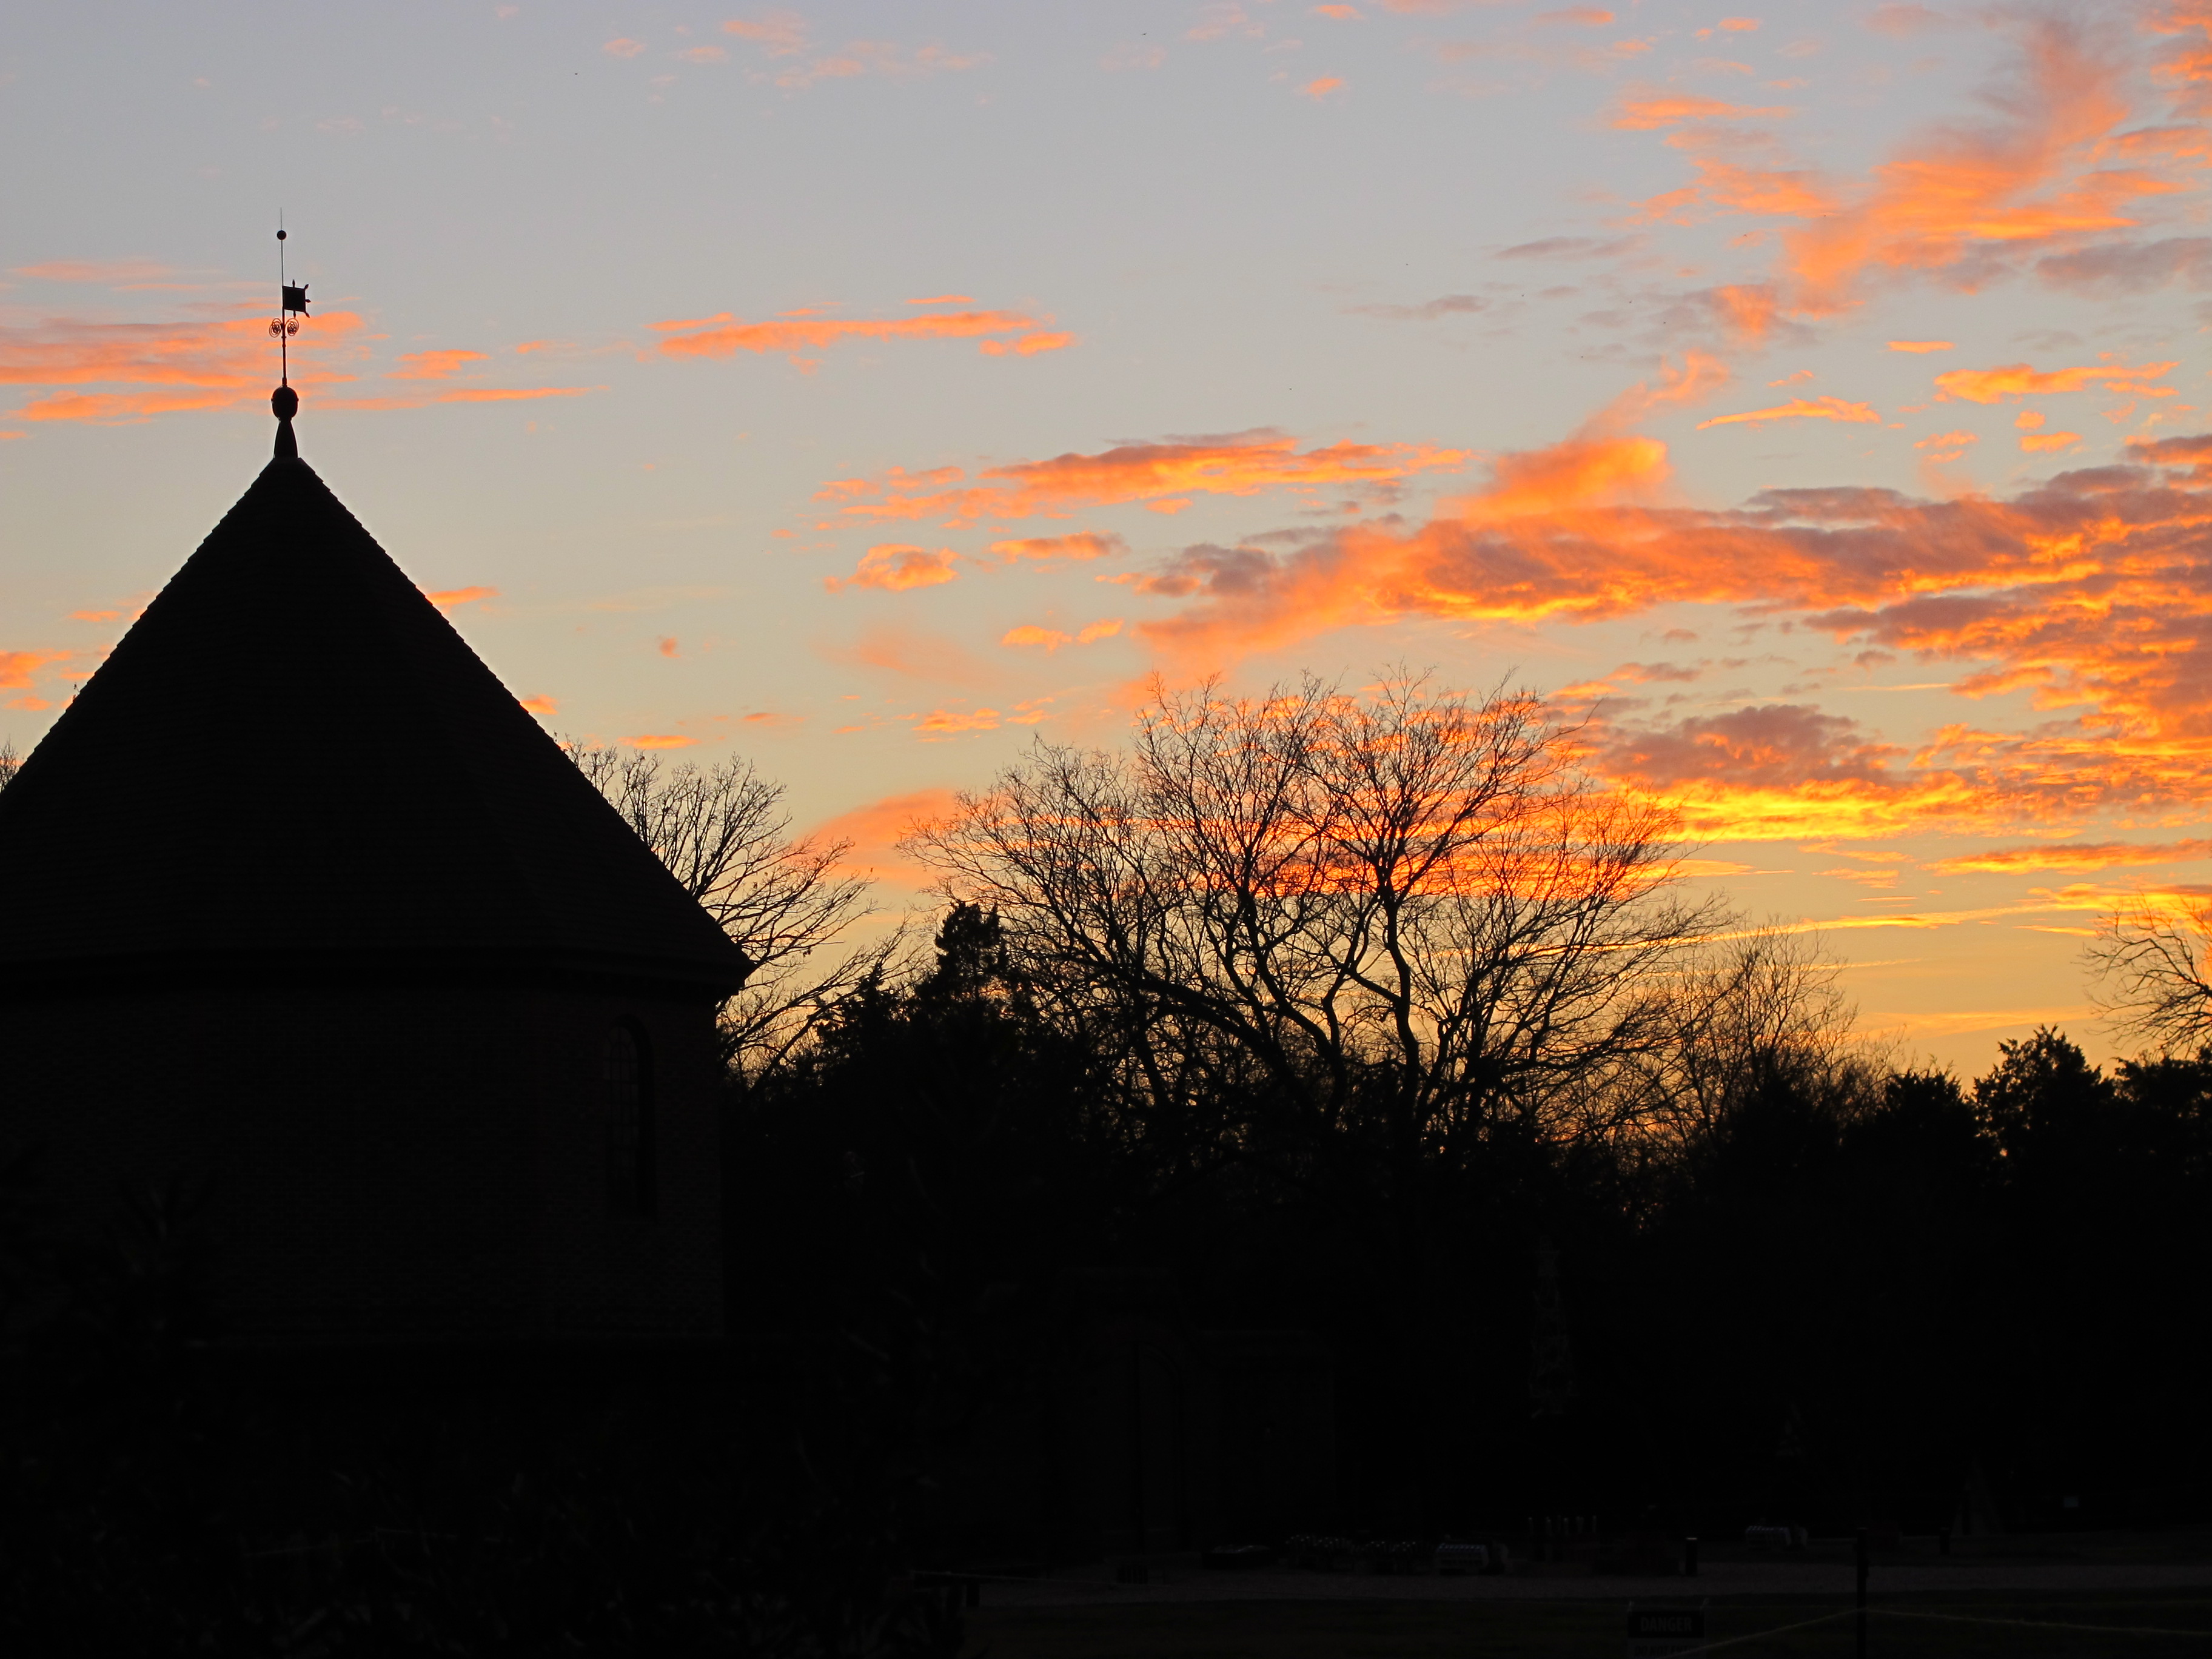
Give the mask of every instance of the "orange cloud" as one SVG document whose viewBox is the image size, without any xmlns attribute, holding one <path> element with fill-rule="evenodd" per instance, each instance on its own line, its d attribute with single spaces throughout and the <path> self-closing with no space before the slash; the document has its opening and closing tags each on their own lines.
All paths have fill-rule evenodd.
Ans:
<svg viewBox="0 0 2212 1659">
<path fill-rule="evenodd" d="M 647 50 L 644 43 L 626 37 L 611 40 L 604 43 L 600 50 L 606 54 L 619 58 L 634 58 Z"/>
<path fill-rule="evenodd" d="M 2129 131 L 2128 86 L 2136 66 L 2113 50 L 2114 35 L 2047 15 L 2014 20 L 2018 62 L 1983 100 L 1996 114 L 1979 121 L 1945 120 L 1909 137 L 1886 160 L 1854 181 L 1790 165 L 1773 140 L 1722 125 L 1756 112 L 1668 93 L 1632 93 L 1623 101 L 1616 125 L 1669 129 L 1668 143 L 1692 155 L 1693 181 L 1644 204 L 1642 218 L 1680 220 L 1711 210 L 1785 219 L 1779 270 L 1786 312 L 1797 317 L 1833 314 L 1855 304 L 1868 277 L 1934 278 L 1971 290 L 2016 267 L 2022 258 L 2134 228 L 2147 201 L 2197 186 L 2195 172 L 2207 135 L 2168 128 Z M 2075 270 L 2060 262 L 2047 275 L 2058 282 L 2106 282 L 2103 268 Z M 2164 280 L 2194 255 L 2176 247 L 2149 280 Z"/>
<path fill-rule="evenodd" d="M 920 733 L 949 736 L 969 732 L 996 730 L 1003 717 L 999 711 L 987 707 L 969 710 L 935 709 L 920 717 L 914 729 Z"/>
<path fill-rule="evenodd" d="M 2019 441 L 2019 447 L 2025 453 L 2033 453 L 2054 452 L 2064 449 L 2080 441 L 2080 434 L 2059 431 L 2046 434 L 2022 435 Z"/>
<path fill-rule="evenodd" d="M 161 414 L 224 408 L 265 398 L 273 377 L 266 317 L 257 312 L 251 316 L 161 323 L 108 323 L 60 319 L 26 326 L 0 327 L 0 384 L 43 387 L 106 386 L 168 389 L 70 393 L 36 400 L 16 411 L 23 420 L 111 422 L 143 419 Z M 349 311 L 319 314 L 292 347 L 295 380 L 304 388 L 345 379 L 325 365 L 364 326 L 362 318 Z"/>
<path fill-rule="evenodd" d="M 1724 327 L 1741 339 L 1754 342 L 1763 339 L 1771 329 L 1779 313 L 1778 296 L 1770 285 L 1726 285 L 1710 289 L 1710 297 Z"/>
<path fill-rule="evenodd" d="M 1961 398 L 1981 404 L 1996 404 L 2008 398 L 2074 392 L 2094 386 L 2110 391 L 2154 396 L 2170 394 L 2171 388 L 2154 388 L 2146 384 L 2168 374 L 2179 365 L 2169 362 L 2131 368 L 2112 363 L 2039 372 L 2025 362 L 1987 369 L 1960 369 L 1946 372 L 1936 377 L 1940 397 Z"/>
<path fill-rule="evenodd" d="M 408 367 L 391 373 L 385 378 L 398 380 L 442 380 L 449 377 L 469 362 L 489 361 L 487 354 L 470 350 L 446 349 L 402 355 L 399 361 Z"/>
<path fill-rule="evenodd" d="M 1617 129 L 1636 131 L 1658 130 L 1691 122 L 1791 117 L 1797 112 L 1790 106 L 1743 106 L 1704 96 L 1665 92 L 1646 88 L 1625 92 L 1608 125 Z"/>
<path fill-rule="evenodd" d="M 48 664 L 67 659 L 72 653 L 65 651 L 0 651 L 0 690 L 28 690 L 39 671 Z"/>
<path fill-rule="evenodd" d="M 1967 447 L 1978 441 L 1978 434 L 1960 429 L 1917 440 L 1914 447 L 1929 452 L 1925 459 L 1929 463 L 1942 464 L 1959 459 Z"/>
<path fill-rule="evenodd" d="M 1532 23 L 1539 25 L 1555 23 L 1581 27 L 1606 27 L 1616 21 L 1615 13 L 1592 7 L 1573 7 L 1538 14 L 1531 19 Z"/>
<path fill-rule="evenodd" d="M 2212 98 L 2208 98 L 2208 88 L 2212 88 L 2212 7 L 2201 0 L 2178 0 L 2145 19 L 2145 27 L 2155 33 L 2177 39 L 2157 67 L 2158 76 L 2179 93 L 2177 113 L 2202 114 L 2212 110 Z"/>
<path fill-rule="evenodd" d="M 892 878 L 917 888 L 927 885 L 934 875 L 901 854 L 896 844 L 919 823 L 949 817 L 958 810 L 959 798 L 952 789 L 937 787 L 884 797 L 823 821 L 809 833 L 823 843 L 850 843 L 841 868 L 854 872 Z"/>
<path fill-rule="evenodd" d="M 954 580 L 957 575 L 950 550 L 932 550 L 915 545 L 887 544 L 869 548 L 852 576 L 841 581 L 831 578 L 826 584 L 833 592 L 848 586 L 896 591 L 939 585 Z"/>
<path fill-rule="evenodd" d="M 36 400 L 15 410 L 16 417 L 33 422 L 56 421 L 114 424 L 142 421 L 159 415 L 223 409 L 254 400 L 252 396 L 210 391 L 167 393 L 110 393 L 70 394 Z"/>
<path fill-rule="evenodd" d="M 1345 83 L 1340 76 L 1322 76 L 1310 81 L 1299 89 L 1303 95 L 1319 100 L 1340 89 Z"/>
<path fill-rule="evenodd" d="M 695 746 L 699 741 L 697 738 L 675 734 L 641 734 L 625 738 L 622 741 L 639 750 L 671 750 Z"/>
<path fill-rule="evenodd" d="M 1085 644 L 1118 635 L 1122 628 L 1121 618 L 1104 620 L 1088 625 L 1072 636 L 1066 633 L 1035 625 L 1022 625 L 1008 631 L 1000 641 L 1002 645 L 1020 647 L 1038 646 L 1050 653 L 1070 642 Z"/>
<path fill-rule="evenodd" d="M 1361 19 L 1363 15 L 1355 6 L 1345 3 L 1326 3 L 1314 5 L 1309 9 L 1316 14 L 1338 21 L 1353 21 Z"/>
<path fill-rule="evenodd" d="M 540 695 L 518 700 L 521 707 L 537 715 L 550 718 L 557 714 L 557 701 L 551 696 Z"/>
<path fill-rule="evenodd" d="M 1042 564 L 1060 562 L 1085 562 L 1112 554 L 1127 554 L 1127 545 L 1120 536 L 1109 533 L 1079 532 L 1063 536 L 1000 541 L 989 544 L 989 551 L 1011 563 L 1027 562 Z"/>
<path fill-rule="evenodd" d="M 1046 341 L 1023 352 L 1053 349 L 1066 343 L 1071 337 L 1036 334 L 1041 319 L 1008 311 L 972 311 L 888 319 L 838 319 L 799 316 L 748 324 L 726 313 L 705 319 L 672 319 L 649 325 L 664 336 L 658 349 L 665 356 L 681 357 L 726 357 L 740 350 L 760 354 L 823 349 L 849 340 L 897 340 L 1019 336 Z"/>
<path fill-rule="evenodd" d="M 1388 497 L 1414 476 L 1463 465 L 1469 453 L 1407 444 L 1376 446 L 1342 442 L 1299 452 L 1296 440 L 1275 431 L 1124 445 L 1097 454 L 1069 453 L 1045 461 L 1016 463 L 985 470 L 971 480 L 957 467 L 912 474 L 896 468 L 878 479 L 834 480 L 815 496 L 843 516 L 875 520 L 933 518 L 957 521 L 1063 514 L 1078 507 L 1152 501 L 1165 508 L 1194 493 L 1246 496 L 1274 489 L 1307 494 L 1331 487 Z"/>
<path fill-rule="evenodd" d="M 2212 841 L 2192 840 L 2161 844 L 2121 842 L 2087 843 L 2051 843 L 1997 849 L 1945 859 L 1929 865 L 1929 869 L 1944 873 L 2016 873 L 2045 870 L 2090 872 L 2110 867 L 2166 864 L 2212 858 Z"/>
<path fill-rule="evenodd" d="M 1868 404 L 1850 403 L 1834 396 L 1825 395 L 1815 399 L 1793 399 L 1787 404 L 1711 418 L 1698 423 L 1698 430 L 1734 423 L 1759 423 L 1779 419 L 1818 418 L 1852 423 L 1878 423 L 1881 417 Z"/>
<path fill-rule="evenodd" d="M 1923 354 L 1955 349 L 1953 343 L 1946 341 L 1915 341 L 1893 340 L 1887 343 L 1888 350 L 1907 353 Z"/>
<path fill-rule="evenodd" d="M 1075 336 L 1069 332 L 1041 332 L 1024 335 L 1012 342 L 987 338 L 979 343 L 979 350 L 987 355 L 995 356 L 1010 355 L 1031 356 L 1038 353 L 1064 349 L 1075 342 Z"/>
<path fill-rule="evenodd" d="M 442 610 L 450 610 L 457 606 L 472 603 L 496 596 L 500 590 L 490 586 L 471 586 L 452 590 L 425 591 L 426 596 L 433 605 Z"/>
<path fill-rule="evenodd" d="M 2068 824 L 2104 810 L 2201 816 L 2212 800 L 2212 570 L 2201 526 L 2212 520 L 2212 434 L 2130 441 L 2124 462 L 2039 481 L 2015 497 L 1917 501 L 1888 489 L 1844 487 L 1770 490 L 1731 510 L 1665 504 L 1666 451 L 1656 441 L 1595 425 L 1558 445 L 1493 460 L 1489 484 L 1419 526 L 1365 521 L 1292 538 L 1188 548 L 1139 578 L 1134 591 L 1177 604 L 1139 632 L 1182 672 L 1344 628 L 1424 620 L 1525 625 L 1626 617 L 1675 604 L 1735 605 L 1850 648 L 1958 665 L 1943 684 L 1967 701 L 2011 694 L 2039 711 L 2039 724 L 2012 732 L 1959 720 L 1905 747 L 1802 706 L 1662 727 L 1594 728 L 1593 750 L 1611 774 L 1667 793 L 1701 836 L 1858 836 Z"/>
</svg>

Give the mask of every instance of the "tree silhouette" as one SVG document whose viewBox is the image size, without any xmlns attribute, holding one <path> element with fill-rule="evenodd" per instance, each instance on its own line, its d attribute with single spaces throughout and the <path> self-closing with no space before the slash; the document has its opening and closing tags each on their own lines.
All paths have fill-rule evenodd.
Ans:
<svg viewBox="0 0 2212 1659">
<path fill-rule="evenodd" d="M 2088 964 L 2112 994 L 2099 1005 L 2114 1034 L 2144 1044 L 2160 1054 L 2191 1054 L 2212 1044 L 2212 901 L 2172 902 L 2141 896 L 2106 919 L 2085 955 Z"/>
<path fill-rule="evenodd" d="M 790 837 L 784 787 L 762 778 L 750 761 L 733 759 L 704 769 L 689 762 L 671 766 L 649 752 L 567 741 L 563 745 L 580 769 L 755 965 L 744 989 L 725 1003 L 720 1019 L 725 1056 L 739 1079 L 750 1083 L 778 1068 L 809 1038 L 823 1016 L 887 962 L 902 943 L 898 929 L 839 952 L 836 944 L 872 913 L 868 881 L 843 868 L 850 842 Z"/>
</svg>

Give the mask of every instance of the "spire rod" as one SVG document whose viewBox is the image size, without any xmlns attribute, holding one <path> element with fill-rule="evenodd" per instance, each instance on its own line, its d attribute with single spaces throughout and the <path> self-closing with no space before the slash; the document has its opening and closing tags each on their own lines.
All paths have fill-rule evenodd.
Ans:
<svg viewBox="0 0 2212 1659">
<path fill-rule="evenodd" d="M 285 264 L 286 233 L 281 209 L 276 234 L 280 262 L 280 315 L 270 322 L 269 333 L 280 342 L 280 385 L 271 395 L 271 408 L 279 422 L 274 452 L 277 458 L 297 458 L 298 450 L 291 422 L 298 406 L 298 396 L 289 386 L 289 339 L 299 331 L 301 319 L 308 314 L 307 284 L 289 285 Z"/>
</svg>

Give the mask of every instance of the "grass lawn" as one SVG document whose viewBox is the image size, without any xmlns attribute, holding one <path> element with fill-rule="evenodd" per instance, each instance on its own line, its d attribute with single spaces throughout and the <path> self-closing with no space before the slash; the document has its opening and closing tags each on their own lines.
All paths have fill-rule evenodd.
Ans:
<svg viewBox="0 0 2212 1659">
<path fill-rule="evenodd" d="M 1622 1596 L 1620 1602 L 1383 1601 L 1191 1603 L 980 1610 L 969 1615 L 968 1659 L 1620 1659 L 1626 1650 Z M 1869 1659 L 2100 1659 L 2113 1653 L 2149 1659 L 2212 1655 L 2212 1595 L 2178 1592 L 2084 1593 L 2035 1596 L 1993 1593 L 1895 1601 L 1907 1611 L 2095 1626 L 2115 1633 L 1870 1617 Z M 1708 1640 L 1717 1642 L 1811 1619 L 1836 1607 L 1835 1601 L 1777 1598 L 1715 1601 L 1709 1610 Z M 1853 1652 L 1853 1622 L 1847 1617 L 1804 1631 L 1741 1644 L 1723 1650 L 1734 1659 L 1848 1659 Z M 2131 1636 L 2117 1633 L 2128 1626 L 2203 1632 L 2201 1637 Z"/>
</svg>

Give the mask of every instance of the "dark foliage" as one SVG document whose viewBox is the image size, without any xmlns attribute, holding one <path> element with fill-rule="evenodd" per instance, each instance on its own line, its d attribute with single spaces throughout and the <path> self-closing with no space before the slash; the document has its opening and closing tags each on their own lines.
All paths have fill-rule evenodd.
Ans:
<svg viewBox="0 0 2212 1659">
<path fill-rule="evenodd" d="M 1876 1072 L 1836 1043 L 1761 1041 L 1699 1060 L 1705 1103 L 1675 1131 L 1559 1133 L 1503 1111 L 1425 1146 L 1392 1133 L 1388 1101 L 1316 1121 L 1259 1073 L 1209 1073 L 1218 1099 L 1164 1118 L 1154 1079 L 1132 1079 L 1133 1034 L 1028 974 L 994 914 L 963 904 L 942 919 L 933 963 L 904 984 L 872 976 L 789 1067 L 730 1097 L 730 1279 L 742 1354 L 708 1383 L 494 1375 L 437 1385 L 373 1368 L 334 1386 L 216 1366 L 196 1337 L 191 1195 L 143 1194 L 96 1249 L 61 1249 L 37 1216 L 34 1168 L 0 1170 L 0 1284 L 8 1330 L 0 1639 L 12 1651 L 921 1656 L 957 1650 L 958 1612 L 935 1591 L 902 1592 L 908 1570 L 1081 1548 L 1055 1518 L 1036 1449 L 1097 1358 L 1091 1338 L 1132 1308 L 1183 1330 L 1311 1332 L 1331 1354 L 1336 1401 L 1336 1531 L 1367 1539 L 1486 1534 L 1531 1514 L 1600 1514 L 1645 1528 L 1948 1524 L 1977 1465 L 2016 1527 L 2197 1518 L 2212 1444 L 2197 1398 L 2208 1359 L 2197 1293 L 2212 1267 L 2212 1058 L 2144 1060 L 2103 1073 L 2055 1030 L 2013 1042 L 1971 1087 L 1942 1071 Z"/>
<path fill-rule="evenodd" d="M 888 1367 L 767 1349 L 708 1373 L 623 1375 L 576 1367 L 576 1354 L 408 1353 L 368 1348 L 321 1354 L 220 1352 L 198 1340 L 192 1205 L 169 1192 L 132 1202 L 98 1247 L 65 1250 L 27 1228 L 10 1231 L 12 1311 L 0 1462 L 0 1646 L 10 1653 L 284 1656 L 758 1656 L 760 1659 L 951 1659 L 963 1644 L 957 1604 L 940 1591 L 910 1589 L 904 1543 L 915 1485 L 899 1431 L 898 1380 Z"/>
<path fill-rule="evenodd" d="M 946 918 L 935 970 L 906 989 L 872 987 L 784 1091 L 757 1107 L 744 1144 L 757 1320 L 880 1329 L 894 1307 L 927 1336 L 930 1370 L 908 1378 L 947 1502 L 945 1541 L 975 1534 L 955 1495 L 974 1474 L 948 1447 L 1026 1401 L 1072 1352 L 1101 1275 L 1144 1273 L 1169 1286 L 1176 1317 L 1191 1329 L 1293 1328 L 1321 1333 L 1334 1355 L 1342 1526 L 1411 1535 L 1559 1511 L 1739 1527 L 1761 1515 L 1806 1523 L 1949 1524 L 1969 1466 L 1981 1464 L 2021 1524 L 2190 1514 L 2212 1446 L 2189 1399 L 2207 1346 L 2188 1310 L 2212 1258 L 2212 1062 L 2155 1060 L 2101 1073 L 2056 1031 L 2003 1045 L 1997 1065 L 1969 1089 L 1942 1071 L 1875 1072 L 1833 1045 L 1789 1043 L 1746 1053 L 1700 1128 L 1662 1144 L 1649 1135 L 1547 1135 L 1505 1114 L 1443 1146 L 1409 1150 L 1388 1133 L 1389 1113 L 1350 1109 L 1328 1126 L 1272 1105 L 1263 1080 L 1205 1121 L 1252 1126 L 1241 1137 L 1194 1137 L 1146 1120 L 1121 1083 L 1115 1034 L 1066 1017 L 1009 962 L 993 916 L 963 907 Z M 1547 1250 L 1555 1291 L 1538 1293 Z"/>
</svg>

